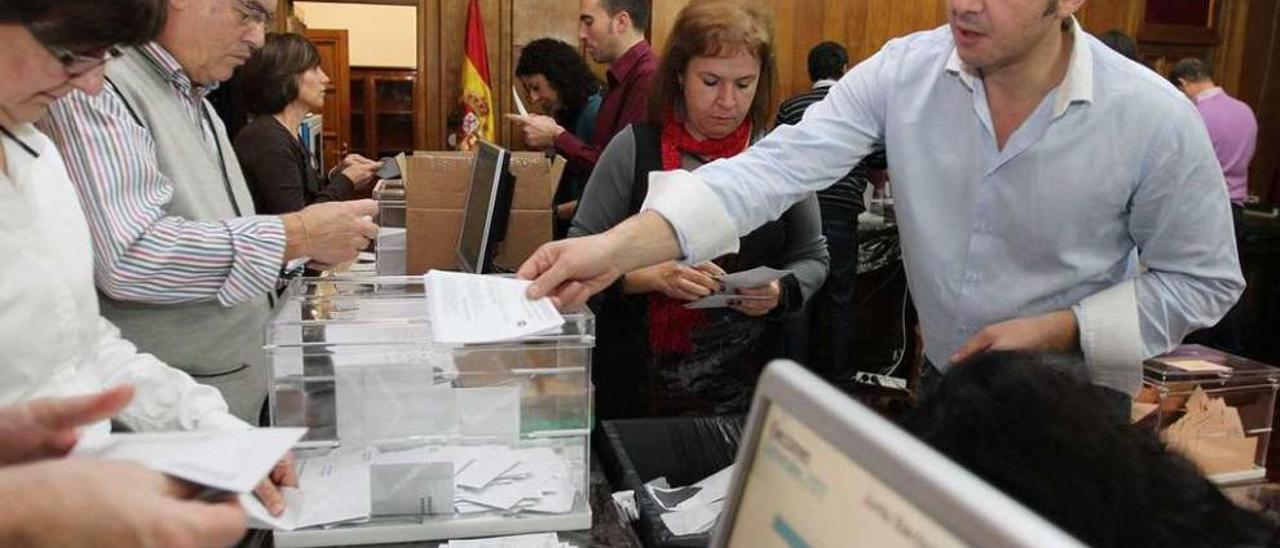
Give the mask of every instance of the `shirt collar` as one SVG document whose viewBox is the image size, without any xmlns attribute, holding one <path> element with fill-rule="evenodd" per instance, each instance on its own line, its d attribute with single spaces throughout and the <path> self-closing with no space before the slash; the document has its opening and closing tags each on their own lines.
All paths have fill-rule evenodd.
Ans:
<svg viewBox="0 0 1280 548">
<path fill-rule="evenodd" d="M 1205 90 L 1196 95 L 1196 103 L 1221 95 L 1225 93 L 1224 89 L 1218 86 L 1216 86 Z"/>
<path fill-rule="evenodd" d="M 641 40 L 611 64 L 607 71 L 607 75 L 613 84 L 623 81 L 630 72 L 646 57 L 650 54 L 651 48 L 646 40 Z"/>
<path fill-rule="evenodd" d="M 811 89 L 816 89 L 830 87 L 836 84 L 838 80 L 832 79 L 821 79 L 814 82 Z"/>
<path fill-rule="evenodd" d="M 1093 55 L 1088 42 L 1088 37 L 1077 20 L 1073 16 L 1071 28 L 1073 39 L 1073 47 L 1066 74 L 1059 86 L 1053 113 L 1055 119 L 1064 114 L 1070 105 L 1077 102 L 1092 103 L 1094 98 L 1093 67 Z M 974 80 L 980 76 L 976 70 L 964 64 L 958 55 L 958 50 L 953 49 L 944 70 L 949 73 L 956 74 L 967 87 L 972 90 Z"/>
<path fill-rule="evenodd" d="M 6 127 L 0 127 L 0 139 L 8 140 L 16 144 L 20 149 L 33 158 L 39 158 L 44 149 L 46 140 L 39 139 L 37 131 L 32 124 L 22 124 L 12 128 Z M 1 142 L 0 146 L 4 146 Z"/>
<path fill-rule="evenodd" d="M 201 85 L 193 82 L 177 60 L 162 46 L 157 42 L 153 41 L 137 48 L 144 58 L 149 62 L 172 84 L 184 93 L 195 98 L 203 98 L 218 87 L 217 83 L 210 85 Z"/>
</svg>

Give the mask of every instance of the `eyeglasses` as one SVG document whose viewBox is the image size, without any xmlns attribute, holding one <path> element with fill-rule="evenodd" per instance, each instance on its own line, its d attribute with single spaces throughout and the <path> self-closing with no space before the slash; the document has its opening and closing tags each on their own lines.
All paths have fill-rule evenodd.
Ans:
<svg viewBox="0 0 1280 548">
<path fill-rule="evenodd" d="M 98 68 L 112 59 L 120 56 L 122 52 L 118 47 L 114 46 L 103 47 L 85 52 L 76 52 L 51 43 L 45 39 L 39 29 L 34 26 L 28 26 L 28 29 L 47 51 L 61 63 L 68 76 L 78 76 Z"/>
<path fill-rule="evenodd" d="M 239 15 L 241 25 L 246 26 L 257 25 L 266 28 L 272 25 L 274 19 L 274 15 L 266 10 L 263 6 L 249 0 L 233 0 L 233 6 Z"/>
</svg>

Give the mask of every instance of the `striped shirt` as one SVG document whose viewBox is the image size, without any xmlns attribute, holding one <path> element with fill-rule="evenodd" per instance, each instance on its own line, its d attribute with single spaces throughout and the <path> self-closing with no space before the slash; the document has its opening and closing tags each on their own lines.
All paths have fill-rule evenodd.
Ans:
<svg viewBox="0 0 1280 548">
<path fill-rule="evenodd" d="M 856 223 L 857 216 L 866 210 L 863 197 L 869 183 L 868 164 L 875 161 L 869 158 L 856 166 L 847 174 L 829 187 L 818 191 L 817 194 L 823 219 L 841 219 Z M 826 97 L 835 80 L 820 80 L 815 82 L 812 88 L 788 99 L 781 104 L 775 122 L 775 127 L 782 125 L 794 125 L 800 122 L 806 109 Z"/>
<path fill-rule="evenodd" d="M 121 95 L 110 87 L 95 97 L 76 91 L 55 103 L 39 127 L 52 138 L 63 155 L 92 232 L 95 257 L 95 280 L 99 290 L 112 299 L 162 304 L 176 304 L 215 298 L 224 306 L 232 306 L 273 291 L 283 259 L 286 240 L 283 224 L 278 216 L 257 216 L 198 222 L 167 215 L 167 207 L 175 193 L 174 183 L 159 167 L 157 145 L 149 131 L 137 122 Z M 194 130 L 199 127 L 210 155 L 217 159 L 218 145 L 206 96 L 213 88 L 194 84 L 174 58 L 158 44 L 152 43 L 138 49 L 173 86 L 173 92 L 190 115 Z"/>
</svg>

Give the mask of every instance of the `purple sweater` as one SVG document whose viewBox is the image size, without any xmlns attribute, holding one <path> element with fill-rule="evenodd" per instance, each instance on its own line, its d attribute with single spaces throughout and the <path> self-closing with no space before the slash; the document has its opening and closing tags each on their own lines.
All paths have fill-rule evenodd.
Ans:
<svg viewBox="0 0 1280 548">
<path fill-rule="evenodd" d="M 1248 193 L 1247 179 L 1249 166 L 1255 152 L 1258 127 L 1254 113 L 1247 104 L 1226 94 L 1222 88 L 1216 87 L 1199 94 L 1196 98 L 1196 106 L 1205 121 L 1216 155 L 1222 167 L 1231 202 L 1242 205 Z"/>
</svg>

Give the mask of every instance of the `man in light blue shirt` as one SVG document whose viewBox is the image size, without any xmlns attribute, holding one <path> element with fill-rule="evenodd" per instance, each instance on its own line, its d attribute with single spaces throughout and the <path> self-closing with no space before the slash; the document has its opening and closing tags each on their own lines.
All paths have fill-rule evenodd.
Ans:
<svg viewBox="0 0 1280 548">
<path fill-rule="evenodd" d="M 779 128 L 744 153 L 694 171 L 653 174 L 645 212 L 598 237 L 545 246 L 520 271 L 525 278 L 538 278 L 530 294 L 550 294 L 562 303 L 578 302 L 623 271 L 675 257 L 696 263 L 733 251 L 738 236 L 777 216 L 801 196 L 836 181 L 883 139 L 888 157 L 910 288 L 921 318 L 927 357 L 941 368 L 987 349 L 1082 351 L 1096 383 L 1131 395 L 1141 386 L 1141 359 L 1166 351 L 1195 329 L 1214 324 L 1239 297 L 1244 285 L 1237 261 L 1226 189 L 1211 144 L 1192 104 L 1158 75 L 1122 57 L 1083 31 L 1072 16 L 1085 0 L 949 0 L 949 26 L 897 39 L 843 77 L 825 100 L 809 109 L 800 125 Z"/>
</svg>

